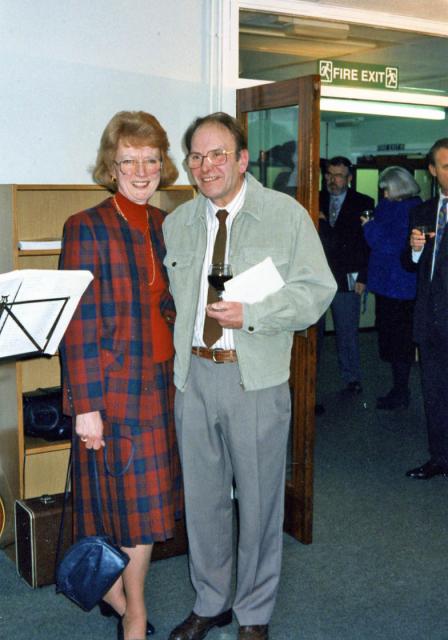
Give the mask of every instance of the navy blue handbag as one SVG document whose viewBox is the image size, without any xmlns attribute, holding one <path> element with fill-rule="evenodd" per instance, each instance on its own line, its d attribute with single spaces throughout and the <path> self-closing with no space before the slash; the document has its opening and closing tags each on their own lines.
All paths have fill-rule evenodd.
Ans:
<svg viewBox="0 0 448 640">
<path fill-rule="evenodd" d="M 90 450 L 94 472 L 96 491 L 96 498 L 95 517 L 97 529 L 101 535 L 89 536 L 81 539 L 70 547 L 57 567 L 56 572 L 56 592 L 63 594 L 83 609 L 89 611 L 99 603 L 107 592 L 121 575 L 129 561 L 129 556 L 106 535 L 101 518 L 101 502 L 96 461 L 96 454 L 95 450 Z M 104 451 L 106 472 L 110 475 L 115 476 L 123 475 L 129 468 L 133 455 L 134 446 L 131 441 L 131 455 L 124 469 L 118 474 L 112 473 L 107 464 L 105 447 Z M 69 464 L 69 478 L 71 464 Z M 66 489 L 66 498 L 68 493 Z"/>
</svg>

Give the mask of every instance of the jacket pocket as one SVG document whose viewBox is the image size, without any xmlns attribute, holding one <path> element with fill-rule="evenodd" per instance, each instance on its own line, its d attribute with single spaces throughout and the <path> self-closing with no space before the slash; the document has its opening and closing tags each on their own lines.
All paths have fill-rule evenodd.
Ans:
<svg viewBox="0 0 448 640">
<path fill-rule="evenodd" d="M 124 361 L 124 353 L 113 348 L 111 339 L 102 338 L 100 342 L 101 350 L 101 357 L 103 364 L 105 373 L 108 373 L 112 371 L 118 371 L 122 369 Z"/>
<path fill-rule="evenodd" d="M 194 252 L 190 251 L 180 251 L 176 252 L 172 251 L 167 253 L 164 259 L 164 264 L 167 270 L 170 274 L 178 272 L 191 267 L 193 263 L 195 256 Z"/>
<path fill-rule="evenodd" d="M 182 250 L 183 251 L 172 251 L 167 254 L 164 259 L 164 264 L 168 274 L 171 292 L 175 301 L 185 288 L 186 284 L 191 278 L 194 271 L 195 257 L 194 252 Z"/>
</svg>

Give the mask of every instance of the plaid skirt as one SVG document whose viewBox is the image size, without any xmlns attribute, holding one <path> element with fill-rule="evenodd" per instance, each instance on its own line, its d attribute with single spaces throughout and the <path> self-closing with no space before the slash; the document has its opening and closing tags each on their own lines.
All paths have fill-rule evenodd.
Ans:
<svg viewBox="0 0 448 640">
<path fill-rule="evenodd" d="M 157 402 L 161 409 L 157 423 L 148 427 L 138 428 L 126 425 L 104 422 L 104 434 L 106 438 L 106 448 L 93 453 L 85 448 L 76 435 L 73 441 L 73 463 L 72 472 L 74 531 L 75 539 L 101 533 L 101 528 L 95 515 L 97 504 L 92 455 L 95 456 L 98 470 L 101 504 L 100 516 L 106 532 L 119 546 L 131 547 L 141 544 L 147 544 L 172 538 L 174 534 L 175 519 L 182 517 L 183 501 L 181 474 L 173 417 L 174 391 L 171 360 L 156 365 L 156 389 L 148 401 Z"/>
</svg>

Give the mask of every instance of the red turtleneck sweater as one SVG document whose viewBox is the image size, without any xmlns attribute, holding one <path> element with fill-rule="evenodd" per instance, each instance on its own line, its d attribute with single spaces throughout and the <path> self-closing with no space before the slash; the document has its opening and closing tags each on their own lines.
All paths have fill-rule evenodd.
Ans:
<svg viewBox="0 0 448 640">
<path fill-rule="evenodd" d="M 160 311 L 160 300 L 162 295 L 166 289 L 165 282 L 162 276 L 161 269 L 156 253 L 150 245 L 151 240 L 148 225 L 149 224 L 148 217 L 147 206 L 138 204 L 131 201 L 117 191 L 115 198 L 119 208 L 127 220 L 131 228 L 137 229 L 145 234 L 145 240 L 147 244 L 148 252 L 148 272 L 150 281 L 154 280 L 153 284 L 149 285 L 150 289 L 151 309 L 151 319 L 154 362 L 163 362 L 173 357 L 174 351 L 171 332 L 167 324 Z M 153 271 L 153 263 L 155 268 L 155 277 Z"/>
</svg>

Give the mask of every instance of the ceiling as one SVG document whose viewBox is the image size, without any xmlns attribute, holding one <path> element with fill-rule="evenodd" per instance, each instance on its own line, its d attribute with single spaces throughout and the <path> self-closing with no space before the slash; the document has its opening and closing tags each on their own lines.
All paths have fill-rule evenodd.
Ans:
<svg viewBox="0 0 448 640">
<path fill-rule="evenodd" d="M 448 22 L 448 4 L 446 0 L 431 0 L 429 11 L 428 4 L 428 0 L 375 0 L 373 3 L 372 0 L 307 0 L 323 9 L 329 8 L 340 7 L 344 9 L 363 10 L 375 11 L 380 13 L 406 16 L 426 20 L 431 18 L 440 22 Z"/>
<path fill-rule="evenodd" d="M 399 67 L 400 90 L 416 90 L 448 94 L 448 39 L 368 26 L 250 11 L 240 11 L 240 77 L 267 80 L 280 80 L 318 72 L 317 61 L 323 58 L 382 65 L 389 64 Z M 439 15 L 443 19 L 448 20 L 448 0 L 431 0 L 431 16 Z M 415 18 L 427 12 L 427 3 L 416 0 L 407 0 L 415 5 Z M 375 10 L 386 9 L 393 6 L 393 0 L 375 0 Z M 359 2 L 352 1 L 353 6 L 359 6 Z M 345 0 L 342 4 L 346 7 L 350 4 Z M 325 0 L 320 0 L 320 4 L 325 4 Z"/>
</svg>

